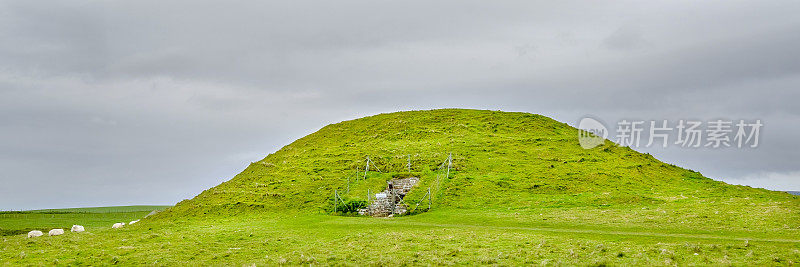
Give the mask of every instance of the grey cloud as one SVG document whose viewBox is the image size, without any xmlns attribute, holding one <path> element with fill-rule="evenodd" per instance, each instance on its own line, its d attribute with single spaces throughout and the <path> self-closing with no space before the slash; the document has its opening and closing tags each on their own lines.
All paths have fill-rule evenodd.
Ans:
<svg viewBox="0 0 800 267">
<path fill-rule="evenodd" d="M 721 117 L 765 120 L 764 145 L 756 150 L 729 150 L 641 149 L 669 162 L 679 164 L 719 179 L 760 180 L 757 185 L 769 184 L 770 177 L 780 177 L 780 186 L 800 186 L 800 181 L 791 182 L 800 148 L 792 133 L 798 132 L 800 109 L 796 108 L 800 78 L 797 29 L 800 4 L 790 1 L 747 3 L 696 3 L 624 1 L 591 5 L 578 1 L 529 1 L 493 3 L 478 1 L 421 2 L 371 1 L 322 2 L 162 1 L 108 2 L 68 1 L 44 5 L 34 2 L 0 2 L 0 128 L 0 180 L 7 186 L 0 189 L 0 209 L 123 204 L 173 203 L 233 177 L 243 166 L 327 124 L 382 112 L 450 107 L 497 109 L 538 113 L 571 123 L 588 113 L 613 123 L 622 118 L 661 119 L 709 119 Z M 39 187 L 40 195 L 20 194 L 18 188 Z"/>
<path fill-rule="evenodd" d="M 640 49 L 646 47 L 651 44 L 644 37 L 644 33 L 639 26 L 634 24 L 632 25 L 626 25 L 618 29 L 605 39 L 604 39 L 603 43 L 607 48 L 615 50 L 631 50 Z"/>
</svg>

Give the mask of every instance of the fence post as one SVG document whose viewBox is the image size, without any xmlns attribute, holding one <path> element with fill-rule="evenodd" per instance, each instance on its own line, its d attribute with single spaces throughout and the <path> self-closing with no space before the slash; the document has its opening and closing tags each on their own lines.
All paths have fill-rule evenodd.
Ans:
<svg viewBox="0 0 800 267">
<path fill-rule="evenodd" d="M 450 153 L 448 157 L 448 163 L 447 170 L 446 179 L 449 178 L 450 167 L 452 166 L 452 153 Z"/>
<path fill-rule="evenodd" d="M 411 160 L 410 155 L 408 155 L 408 159 L 407 166 L 408 172 L 411 173 Z"/>
<path fill-rule="evenodd" d="M 368 156 L 366 160 L 365 172 L 364 176 L 364 180 L 366 180 L 367 172 L 369 169 L 369 163 L 370 161 Z"/>
<path fill-rule="evenodd" d="M 431 208 L 431 191 L 429 186 L 428 190 L 427 195 L 428 193 L 428 210 L 432 209 Z"/>
</svg>

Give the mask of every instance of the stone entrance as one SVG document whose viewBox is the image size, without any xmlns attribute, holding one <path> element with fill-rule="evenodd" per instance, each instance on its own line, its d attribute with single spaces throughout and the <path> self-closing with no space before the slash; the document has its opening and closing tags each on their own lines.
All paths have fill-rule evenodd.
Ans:
<svg viewBox="0 0 800 267">
<path fill-rule="evenodd" d="M 402 214 L 406 212 L 408 208 L 408 206 L 403 200 L 407 193 L 419 182 L 419 178 L 415 177 L 408 177 L 410 178 L 394 179 L 387 182 L 387 186 L 385 190 L 374 195 L 374 200 L 370 195 L 370 205 L 365 209 L 358 210 L 360 215 L 369 215 L 375 217 L 384 217 L 391 216 L 394 214 Z"/>
</svg>

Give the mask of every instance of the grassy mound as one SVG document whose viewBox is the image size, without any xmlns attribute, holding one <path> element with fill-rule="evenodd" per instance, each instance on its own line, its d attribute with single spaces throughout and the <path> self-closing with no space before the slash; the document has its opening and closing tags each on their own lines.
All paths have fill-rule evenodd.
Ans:
<svg viewBox="0 0 800 267">
<path fill-rule="evenodd" d="M 725 184 L 609 142 L 588 151 L 578 145 L 576 129 L 542 116 L 529 114 L 470 110 L 436 110 L 384 114 L 330 125 L 287 146 L 248 167 L 236 177 L 170 209 L 120 229 L 110 229 L 107 223 L 83 233 L 68 233 L 56 237 L 26 238 L 23 233 L 0 237 L 0 258 L 13 265 L 223 265 L 270 266 L 283 264 L 302 265 L 594 265 L 702 265 L 791 265 L 800 262 L 800 197 L 785 193 Z M 417 215 L 386 219 L 327 215 L 334 189 L 348 200 L 366 200 L 367 191 L 382 191 L 388 179 L 411 176 L 421 177 L 420 184 L 405 198 L 413 204 L 432 188 L 434 209 Z M 453 165 L 448 176 L 439 168 L 452 151 Z M 381 171 L 363 172 L 367 155 Z M 15 226 L 33 225 L 13 220 Z M 104 213 L 92 213 L 101 221 Z M 410 157 L 411 171 L 405 167 Z"/>
<path fill-rule="evenodd" d="M 429 187 L 433 193 L 433 208 L 482 209 L 496 211 L 515 212 L 543 208 L 670 207 L 685 209 L 689 212 L 702 210 L 708 213 L 722 208 L 729 212 L 735 205 L 768 204 L 784 201 L 794 201 L 780 208 L 789 210 L 798 198 L 789 194 L 726 184 L 706 178 L 699 173 L 661 162 L 651 156 L 609 142 L 589 150 L 579 147 L 577 128 L 536 114 L 476 110 L 444 109 L 440 110 L 400 112 L 373 116 L 329 125 L 284 147 L 260 161 L 252 163 L 234 178 L 202 193 L 193 199 L 182 202 L 157 217 L 227 214 L 231 213 L 295 211 L 305 213 L 323 212 L 331 208 L 330 200 L 335 189 L 346 198 L 365 201 L 368 191 L 379 192 L 392 177 L 417 176 L 422 180 L 406 199 L 413 204 L 424 196 Z M 446 178 L 440 166 L 452 152 L 452 168 Z M 373 169 L 364 177 L 367 156 L 382 172 Z M 797 217 L 796 211 L 784 210 Z M 410 158 L 411 170 L 406 169 Z"/>
</svg>

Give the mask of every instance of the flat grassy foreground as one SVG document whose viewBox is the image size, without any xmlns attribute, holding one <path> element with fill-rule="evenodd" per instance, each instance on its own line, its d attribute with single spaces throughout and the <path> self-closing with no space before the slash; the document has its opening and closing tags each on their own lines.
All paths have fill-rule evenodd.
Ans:
<svg viewBox="0 0 800 267">
<path fill-rule="evenodd" d="M 391 265 L 480 264 L 517 265 L 521 264 L 552 265 L 790 265 L 800 262 L 800 235 L 797 228 L 720 230 L 712 227 L 693 226 L 685 227 L 678 221 L 662 223 L 632 219 L 629 223 L 623 215 L 634 213 L 645 220 L 656 219 L 661 210 L 634 212 L 630 209 L 543 208 L 536 210 L 503 213 L 487 210 L 440 209 L 418 215 L 390 218 L 346 217 L 321 214 L 252 214 L 167 220 L 146 220 L 123 229 L 93 228 L 85 233 L 67 233 L 63 236 L 31 238 L 21 235 L 1 237 L 0 258 L 4 265 L 90 264 L 95 265 L 121 264 L 126 265 L 249 265 L 300 264 Z"/>
</svg>

